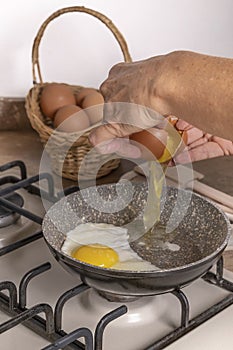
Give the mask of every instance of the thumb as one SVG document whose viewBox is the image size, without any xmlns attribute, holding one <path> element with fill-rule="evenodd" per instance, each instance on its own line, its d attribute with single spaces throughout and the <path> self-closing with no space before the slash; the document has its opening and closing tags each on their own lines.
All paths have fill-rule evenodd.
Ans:
<svg viewBox="0 0 233 350">
<path fill-rule="evenodd" d="M 93 146 L 96 146 L 101 143 L 104 142 L 112 140 L 116 138 L 120 138 L 128 136 L 133 133 L 138 131 L 142 129 L 139 128 L 128 124 L 112 123 L 110 124 L 105 124 L 100 126 L 95 129 L 90 133 L 89 138 L 90 141 Z"/>
</svg>

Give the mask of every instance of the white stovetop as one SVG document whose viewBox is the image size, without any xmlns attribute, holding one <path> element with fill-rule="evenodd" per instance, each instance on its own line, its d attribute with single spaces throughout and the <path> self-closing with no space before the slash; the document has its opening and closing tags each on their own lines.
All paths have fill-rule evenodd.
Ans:
<svg viewBox="0 0 233 350">
<path fill-rule="evenodd" d="M 173 295 L 166 294 L 155 297 L 147 297 L 145 311 L 147 315 L 145 319 L 145 324 L 142 328 L 135 323 L 139 316 L 137 307 L 141 301 L 135 303 L 135 309 L 131 309 L 133 304 L 129 303 L 129 312 L 117 320 L 108 325 L 105 332 L 104 350 L 141 350 L 152 343 L 152 339 L 157 339 L 159 334 L 163 336 L 179 324 L 180 316 L 180 306 Z M 18 283 L 22 276 L 31 268 L 48 261 L 52 262 L 52 269 L 32 280 L 28 289 L 28 307 L 41 302 L 47 302 L 53 306 L 58 298 L 62 293 L 80 283 L 79 278 L 75 278 L 62 269 L 51 255 L 45 243 L 42 239 L 1 258 L 0 280 L 12 280 Z M 209 347 L 213 350 L 232 349 L 232 325 L 233 307 L 230 307 L 218 315 L 167 348 L 171 350 L 205 350 Z M 63 329 L 68 332 L 83 326 L 94 328 L 102 315 L 101 311 L 108 312 L 122 304 L 109 302 L 95 295 L 94 291 L 90 289 L 81 295 L 70 300 L 66 305 L 64 311 L 65 319 L 63 325 Z M 24 326 L 20 325 L 0 335 L 2 350 L 36 350 L 48 345 L 47 341 L 34 334 Z M 229 294 L 217 287 L 208 285 L 202 280 L 198 280 L 183 290 L 191 301 L 191 317 L 202 311 L 203 305 L 208 306 Z M 148 342 L 143 341 L 142 335 L 152 332 L 153 336 Z M 124 317 L 131 321 L 127 331 L 123 325 Z M 0 322 L 6 322 L 7 316 L 0 311 Z M 94 294 L 94 305 L 88 306 L 87 301 Z M 227 277 L 233 280 L 233 273 L 225 271 Z M 150 318 L 155 316 L 156 322 L 151 324 Z M 92 310 L 96 310 L 96 316 L 92 315 Z M 30 261 L 31 267 L 26 265 Z M 127 338 L 127 345 L 124 343 Z"/>
<path fill-rule="evenodd" d="M 143 350 L 152 343 L 178 326 L 180 321 L 180 304 L 173 295 L 165 294 L 160 296 L 142 298 L 142 300 L 127 304 L 129 309 L 127 314 L 109 324 L 105 330 L 103 350 Z M 29 283 L 27 308 L 42 302 L 54 306 L 60 295 L 64 292 L 80 283 L 79 277 L 72 276 L 61 267 L 51 254 L 44 240 L 41 239 L 0 258 L 0 281 L 11 280 L 17 284 L 27 271 L 48 261 L 52 263 L 52 269 L 36 277 Z M 173 344 L 166 348 L 170 350 L 206 350 L 209 346 L 210 350 L 233 349 L 232 330 L 233 306 L 231 306 Z M 65 306 L 63 328 L 67 333 L 81 327 L 87 327 L 94 330 L 99 319 L 108 312 L 123 304 L 108 302 L 97 295 L 93 290 L 89 289 L 81 295 L 70 300 Z M 206 283 L 202 280 L 198 280 L 191 285 L 183 289 L 184 293 L 191 299 L 191 318 L 202 312 L 205 308 L 221 300 L 229 293 Z M 20 325 L 0 335 L 0 349 L 9 350 L 38 350 L 46 346 L 49 342 Z M 138 311 L 142 302 L 144 302 L 143 312 L 144 323 L 142 327 L 135 322 L 141 317 Z M 225 270 L 225 277 L 233 281 L 233 273 Z M 0 322 L 5 322 L 9 318 L 0 311 Z M 126 330 L 125 321 L 129 321 L 129 325 Z M 93 302 L 90 306 L 88 302 L 91 297 Z M 149 339 L 145 340 L 146 335 Z"/>
</svg>

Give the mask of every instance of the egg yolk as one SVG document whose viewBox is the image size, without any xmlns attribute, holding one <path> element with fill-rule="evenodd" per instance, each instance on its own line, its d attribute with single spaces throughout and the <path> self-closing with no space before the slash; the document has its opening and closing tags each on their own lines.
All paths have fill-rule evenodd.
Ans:
<svg viewBox="0 0 233 350">
<path fill-rule="evenodd" d="M 94 244 L 90 245 L 85 245 L 80 247 L 72 253 L 72 257 L 83 262 L 97 266 L 101 267 L 108 268 L 112 266 L 118 262 L 119 260 L 118 254 L 112 248 L 102 245 L 98 244 L 92 245 Z"/>
</svg>

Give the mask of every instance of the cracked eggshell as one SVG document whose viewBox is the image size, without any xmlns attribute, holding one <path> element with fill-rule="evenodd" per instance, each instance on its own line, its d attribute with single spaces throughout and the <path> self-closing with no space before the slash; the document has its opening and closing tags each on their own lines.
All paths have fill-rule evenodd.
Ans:
<svg viewBox="0 0 233 350">
<path fill-rule="evenodd" d="M 129 136 L 129 139 L 136 142 L 135 146 L 139 147 L 142 153 L 142 158 L 147 160 L 151 160 L 151 156 L 150 152 L 158 159 L 162 156 L 166 147 L 167 137 L 167 133 L 162 130 L 160 130 L 155 128 L 151 128 L 149 129 L 140 131 Z"/>
</svg>

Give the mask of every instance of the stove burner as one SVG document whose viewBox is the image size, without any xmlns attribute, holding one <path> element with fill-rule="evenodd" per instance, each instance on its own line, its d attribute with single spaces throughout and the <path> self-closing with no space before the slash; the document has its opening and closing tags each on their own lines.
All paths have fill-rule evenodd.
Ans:
<svg viewBox="0 0 233 350">
<path fill-rule="evenodd" d="M 0 206 L 0 228 L 1 228 L 12 225 L 13 224 L 19 219 L 20 216 L 21 215 L 9 209 Z M 13 193 L 5 197 L 5 199 L 18 206 L 22 207 L 24 203 L 22 196 L 17 193 Z"/>
<path fill-rule="evenodd" d="M 103 298 L 111 302 L 120 302 L 118 303 L 130 302 L 135 301 L 141 298 L 140 296 L 129 296 L 117 294 L 114 294 L 109 292 L 97 290 L 95 291 Z"/>
</svg>

